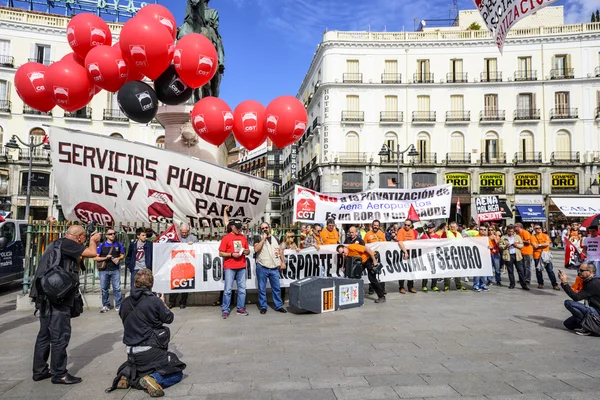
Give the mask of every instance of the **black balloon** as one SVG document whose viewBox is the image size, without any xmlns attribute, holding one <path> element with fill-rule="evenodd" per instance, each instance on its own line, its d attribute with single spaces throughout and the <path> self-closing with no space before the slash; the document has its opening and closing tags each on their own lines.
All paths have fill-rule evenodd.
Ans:
<svg viewBox="0 0 600 400">
<path fill-rule="evenodd" d="M 143 123 L 149 123 L 156 116 L 158 109 L 158 99 L 155 91 L 147 84 L 141 81 L 131 81 L 124 84 L 118 92 L 117 97 L 119 106 L 123 113 L 130 119 L 136 122 Z"/>
<path fill-rule="evenodd" d="M 193 95 L 193 89 L 187 85 L 181 80 L 176 71 L 174 65 L 170 65 L 154 82 L 154 87 L 159 100 L 165 104 L 170 105 L 177 105 L 185 102 Z"/>
</svg>

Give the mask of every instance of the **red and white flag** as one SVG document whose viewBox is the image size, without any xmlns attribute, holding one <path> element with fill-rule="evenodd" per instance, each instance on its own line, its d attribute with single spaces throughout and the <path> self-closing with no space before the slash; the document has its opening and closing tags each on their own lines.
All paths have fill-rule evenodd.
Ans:
<svg viewBox="0 0 600 400">
<path fill-rule="evenodd" d="M 564 266 L 566 267 L 569 265 L 579 266 L 585 259 L 585 255 L 582 254 L 577 248 L 567 237 L 563 239 L 565 246 Z"/>
<path fill-rule="evenodd" d="M 460 198 L 458 197 L 457 196 L 456 213 L 458 215 L 462 215 L 461 209 Z"/>
<path fill-rule="evenodd" d="M 161 233 L 156 240 L 156 243 L 179 242 L 181 242 L 178 230 L 176 224 L 172 224 L 169 228 Z"/>
<path fill-rule="evenodd" d="M 418 214 L 413 204 L 411 204 L 409 210 L 407 219 L 411 220 L 413 224 L 413 228 L 420 233 L 422 233 L 423 229 L 423 223 L 422 223 Z"/>
</svg>

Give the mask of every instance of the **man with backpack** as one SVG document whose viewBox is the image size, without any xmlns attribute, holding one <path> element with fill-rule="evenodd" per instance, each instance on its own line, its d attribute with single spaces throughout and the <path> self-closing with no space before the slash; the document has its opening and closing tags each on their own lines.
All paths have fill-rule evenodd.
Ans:
<svg viewBox="0 0 600 400">
<path fill-rule="evenodd" d="M 115 229 L 109 228 L 106 233 L 106 241 L 99 245 L 97 251 L 97 257 L 95 257 L 96 265 L 100 275 L 100 281 L 102 300 L 102 308 L 99 313 L 104 313 L 108 312 L 110 308 L 109 285 L 112 284 L 115 308 L 118 313 L 121 306 L 122 296 L 120 286 L 120 270 L 119 263 L 125 256 L 125 250 L 123 244 L 115 241 L 116 235 Z"/>
<path fill-rule="evenodd" d="M 67 350 L 71 333 L 71 318 L 79 316 L 83 310 L 83 302 L 79 293 L 79 271 L 83 268 L 82 258 L 95 258 L 100 236 L 99 232 L 92 234 L 87 249 L 83 244 L 86 240 L 86 231 L 80 225 L 74 225 L 69 227 L 64 238 L 60 238 L 50 244 L 42 256 L 31 287 L 30 296 L 36 303 L 36 313 L 39 313 L 40 327 L 34 350 L 33 365 L 33 380 L 38 381 L 50 378 L 53 384 L 73 384 L 80 383 L 82 379 L 69 374 L 67 370 Z M 51 367 L 49 368 L 47 361 L 51 354 Z"/>
</svg>

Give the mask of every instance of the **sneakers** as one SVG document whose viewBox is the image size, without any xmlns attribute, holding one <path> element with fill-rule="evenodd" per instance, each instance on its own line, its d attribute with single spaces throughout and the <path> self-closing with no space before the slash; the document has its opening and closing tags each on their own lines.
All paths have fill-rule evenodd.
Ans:
<svg viewBox="0 0 600 400">
<path fill-rule="evenodd" d="M 120 311 L 120 307 L 116 307 L 115 310 L 118 314 Z"/>
<path fill-rule="evenodd" d="M 501 282 L 497 282 L 495 285 L 499 287 L 502 287 L 503 286 Z"/>
<path fill-rule="evenodd" d="M 373 289 L 369 289 L 368 294 L 370 295 L 374 294 L 374 290 Z"/>
<path fill-rule="evenodd" d="M 432 289 L 433 292 L 438 292 L 439 290 L 440 289 L 436 286 L 435 285 Z"/>
<path fill-rule="evenodd" d="M 406 294 L 406 292 L 404 288 L 400 288 L 399 291 L 400 294 Z"/>
<path fill-rule="evenodd" d="M 481 289 L 478 287 L 473 287 L 473 291 L 477 292 L 481 292 Z"/>
<path fill-rule="evenodd" d="M 466 292 L 469 290 L 464 286 L 459 287 L 461 288 L 457 288 L 458 291 Z"/>
<path fill-rule="evenodd" d="M 489 288 L 486 286 L 484 286 L 480 288 L 482 289 L 480 290 L 485 291 L 489 291 Z"/>
<path fill-rule="evenodd" d="M 155 378 L 150 375 L 147 375 L 141 378 L 139 382 L 142 387 L 147 390 L 151 397 L 160 397 L 164 396 L 164 392 L 161 386 L 156 382 Z"/>
<path fill-rule="evenodd" d="M 222 312 L 222 317 L 223 319 L 227 319 L 229 315 L 229 312 L 225 311 Z"/>
<path fill-rule="evenodd" d="M 105 313 L 109 311 L 109 308 L 107 307 L 102 307 L 100 311 L 100 313 Z"/>
<path fill-rule="evenodd" d="M 373 302 L 377 303 L 385 303 L 386 301 L 386 297 L 384 296 L 382 297 L 380 297 Z"/>
<path fill-rule="evenodd" d="M 445 292 L 449 292 L 450 288 L 449 286 L 444 286 L 443 292 L 444 291 Z"/>
<path fill-rule="evenodd" d="M 238 315 L 247 316 L 250 314 L 245 310 L 247 309 L 243 308 L 241 309 L 237 309 L 236 314 Z"/>
<path fill-rule="evenodd" d="M 422 289 L 423 292 L 427 293 L 428 291 L 428 289 L 425 285 Z"/>
<path fill-rule="evenodd" d="M 589 336 L 593 333 L 591 332 L 586 330 L 582 328 L 583 329 L 576 329 L 575 332 L 577 335 L 584 336 Z"/>
<path fill-rule="evenodd" d="M 486 285 L 487 286 L 491 286 L 492 282 L 491 280 L 487 280 Z"/>
</svg>

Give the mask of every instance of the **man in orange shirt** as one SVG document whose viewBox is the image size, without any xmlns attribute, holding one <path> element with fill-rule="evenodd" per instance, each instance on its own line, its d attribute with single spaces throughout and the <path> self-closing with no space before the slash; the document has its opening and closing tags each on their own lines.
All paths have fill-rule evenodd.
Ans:
<svg viewBox="0 0 600 400">
<path fill-rule="evenodd" d="M 335 228 L 335 220 L 331 219 L 328 219 L 326 229 L 321 230 L 321 237 L 323 241 L 323 244 L 327 245 L 332 244 L 340 244 L 340 237 L 339 233 Z"/>
<path fill-rule="evenodd" d="M 529 284 L 531 283 L 531 269 L 533 262 L 533 247 L 531 244 L 531 234 L 524 228 L 522 223 L 515 223 L 514 225 L 516 233 L 520 236 L 522 240 L 524 245 L 521 252 L 523 259 L 523 263 L 525 279 L 526 283 Z"/>
<path fill-rule="evenodd" d="M 386 240 L 384 232 L 380 230 L 380 220 L 374 220 L 371 225 L 371 229 L 365 235 L 363 240 L 367 245 L 368 243 L 385 242 Z M 374 294 L 374 289 L 370 283 L 369 288 L 369 294 Z M 384 294 L 386 294 L 385 287 L 385 282 L 383 283 L 379 282 L 381 286 L 384 291 Z"/>
<path fill-rule="evenodd" d="M 538 288 L 542 289 L 544 285 L 543 276 L 542 272 L 545 269 L 550 280 L 554 290 L 560 291 L 553 269 L 552 261 L 545 263 L 542 259 L 542 252 L 550 252 L 551 241 L 548 235 L 542 232 L 542 229 L 540 225 L 536 224 L 534 228 L 534 234 L 531 238 L 532 245 L 534 250 L 533 255 L 535 261 L 536 271 L 536 276 L 538 283 Z"/>
<path fill-rule="evenodd" d="M 416 232 L 413 228 L 412 221 L 409 219 L 407 219 L 404 224 L 402 228 L 399 229 L 396 236 L 396 240 L 400 247 L 403 252 L 404 258 L 408 259 L 408 253 L 403 243 L 407 241 L 416 240 L 417 236 Z M 414 288 L 414 280 L 408 280 L 407 287 L 409 292 L 416 293 L 416 291 Z M 404 287 L 404 280 L 399 280 L 399 292 L 402 294 L 406 294 Z"/>
</svg>

